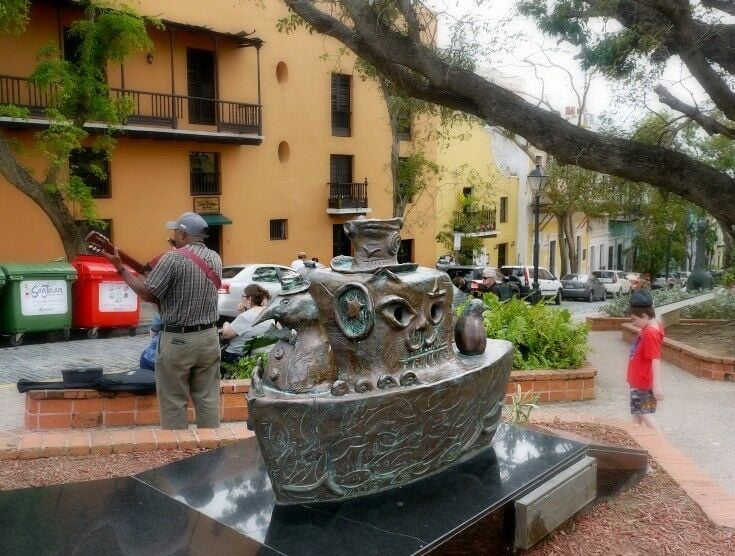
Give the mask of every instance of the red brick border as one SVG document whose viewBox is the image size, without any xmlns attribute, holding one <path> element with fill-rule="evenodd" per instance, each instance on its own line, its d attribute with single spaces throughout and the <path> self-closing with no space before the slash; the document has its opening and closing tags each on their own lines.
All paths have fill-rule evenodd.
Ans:
<svg viewBox="0 0 735 556">
<path fill-rule="evenodd" d="M 596 370 L 586 361 L 584 366 L 579 369 L 521 370 L 512 371 L 508 385 L 505 403 L 509 404 L 512 400 L 512 395 L 516 393 L 517 384 L 521 386 L 521 392 L 532 392 L 539 396 L 538 403 L 587 400 L 595 398 L 595 384 Z"/>
<path fill-rule="evenodd" d="M 735 381 L 735 358 L 714 355 L 670 338 L 665 337 L 662 348 L 662 359 L 673 364 L 690 373 L 701 378 L 722 381 Z M 624 324 L 621 329 L 622 339 L 630 344 L 640 332 L 638 328 L 631 324 Z"/>
<path fill-rule="evenodd" d="M 101 392 L 85 389 L 70 389 L 66 390 L 32 390 L 25 393 L 25 427 L 32 430 L 46 430 L 66 428 L 85 429 L 100 427 L 112 427 L 157 425 L 159 421 L 158 401 L 155 394 L 139 395 L 126 392 Z M 247 420 L 247 409 L 246 396 L 250 386 L 250 380 L 227 380 L 220 383 L 220 417 L 223 422 Z M 189 422 L 194 422 L 194 408 L 189 404 L 188 412 Z"/>
<path fill-rule="evenodd" d="M 601 314 L 601 315 L 586 316 L 586 322 L 591 331 L 613 331 L 622 330 L 622 325 L 633 323 L 628 317 L 612 317 Z M 724 323 L 728 321 L 721 319 L 680 319 L 680 324 Z"/>
<path fill-rule="evenodd" d="M 729 494 L 704 470 L 667 441 L 665 437 L 651 429 L 621 420 L 574 413 L 556 413 L 548 412 L 542 415 L 534 414 L 533 421 L 551 422 L 555 419 L 566 421 L 584 422 L 610 425 L 624 430 L 630 434 L 669 475 L 702 510 L 714 524 L 735 529 L 735 496 Z"/>
<path fill-rule="evenodd" d="M 182 448 L 213 448 L 234 443 L 254 435 L 243 423 L 224 424 L 218 429 L 192 429 L 173 431 L 140 427 L 134 428 L 41 431 L 0 431 L 0 460 L 25 459 L 59 456 L 75 456 L 91 454 L 127 453 Z"/>
</svg>

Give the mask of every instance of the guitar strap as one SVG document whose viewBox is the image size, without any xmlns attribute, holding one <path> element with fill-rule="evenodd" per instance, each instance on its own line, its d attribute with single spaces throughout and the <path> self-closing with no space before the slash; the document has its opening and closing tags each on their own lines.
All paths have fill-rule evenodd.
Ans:
<svg viewBox="0 0 735 556">
<path fill-rule="evenodd" d="M 221 285 L 221 280 L 217 274 L 206 263 L 203 259 L 188 249 L 184 248 L 178 248 L 176 251 L 190 260 L 198 266 L 210 281 L 214 284 L 217 289 L 219 289 Z"/>
</svg>

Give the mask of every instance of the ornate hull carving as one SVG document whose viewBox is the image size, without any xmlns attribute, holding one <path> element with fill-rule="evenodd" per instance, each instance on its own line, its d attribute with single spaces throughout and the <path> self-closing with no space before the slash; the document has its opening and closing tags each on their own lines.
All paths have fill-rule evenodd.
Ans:
<svg viewBox="0 0 735 556">
<path fill-rule="evenodd" d="M 306 395 L 293 395 L 268 387 L 251 389 L 248 399 L 251 427 L 255 430 L 278 503 L 287 504 L 333 501 L 370 494 L 405 484 L 443 470 L 478 453 L 488 447 L 499 423 L 512 363 L 512 346 L 508 342 L 490 340 L 484 354 L 472 356 L 453 355 L 432 370 L 423 372 L 420 382 L 360 393 L 352 391 L 340 397 L 325 393 Z"/>
</svg>

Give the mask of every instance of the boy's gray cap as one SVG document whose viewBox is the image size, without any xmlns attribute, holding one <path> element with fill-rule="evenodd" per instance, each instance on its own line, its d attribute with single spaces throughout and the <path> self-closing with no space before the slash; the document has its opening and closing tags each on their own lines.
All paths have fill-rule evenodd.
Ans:
<svg viewBox="0 0 735 556">
<path fill-rule="evenodd" d="M 643 290 L 632 292 L 629 303 L 631 307 L 653 307 L 653 301 L 651 295 L 647 291 Z"/>
<path fill-rule="evenodd" d="M 176 221 L 167 221 L 166 228 L 172 230 L 179 229 L 191 236 L 198 237 L 207 237 L 208 225 L 206 221 L 198 214 L 191 212 L 186 212 Z"/>
</svg>

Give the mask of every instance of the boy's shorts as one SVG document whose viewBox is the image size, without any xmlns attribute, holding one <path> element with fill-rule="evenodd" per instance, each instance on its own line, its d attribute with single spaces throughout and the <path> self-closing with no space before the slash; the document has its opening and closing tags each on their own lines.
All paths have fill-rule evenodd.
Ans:
<svg viewBox="0 0 735 556">
<path fill-rule="evenodd" d="M 630 409 L 632 415 L 650 414 L 655 413 L 657 405 L 657 401 L 653 394 L 652 388 L 647 390 L 631 388 L 630 391 Z"/>
</svg>

